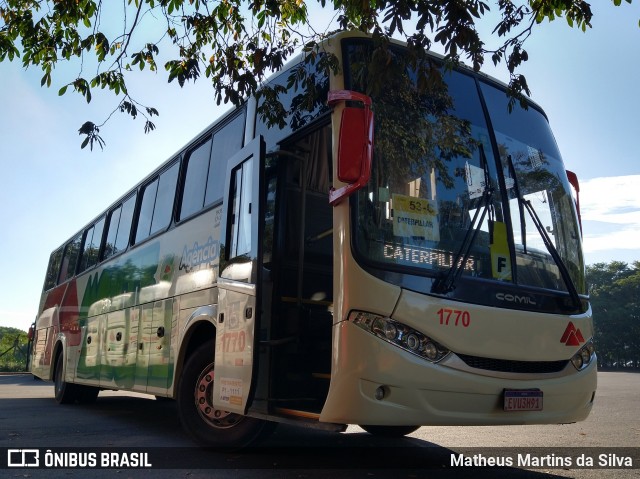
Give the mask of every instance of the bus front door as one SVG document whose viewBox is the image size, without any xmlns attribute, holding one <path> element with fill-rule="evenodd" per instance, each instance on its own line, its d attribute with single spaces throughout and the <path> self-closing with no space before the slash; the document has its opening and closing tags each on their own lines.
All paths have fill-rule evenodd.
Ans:
<svg viewBox="0 0 640 479">
<path fill-rule="evenodd" d="M 220 246 L 220 267 L 218 281 L 218 311 L 215 354 L 215 378 L 213 392 L 213 403 L 215 407 L 225 411 L 245 414 L 253 398 L 259 351 L 259 330 L 260 316 L 262 268 L 262 247 L 264 208 L 263 194 L 264 186 L 264 141 L 260 136 L 248 144 L 237 154 L 229 160 L 226 175 Z"/>
</svg>

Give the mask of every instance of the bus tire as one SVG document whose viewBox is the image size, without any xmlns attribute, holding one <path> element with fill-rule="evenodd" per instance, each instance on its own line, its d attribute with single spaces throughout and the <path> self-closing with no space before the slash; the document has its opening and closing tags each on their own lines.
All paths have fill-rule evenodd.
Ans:
<svg viewBox="0 0 640 479">
<path fill-rule="evenodd" d="M 411 433 L 415 431 L 421 427 L 419 426 L 393 426 L 371 425 L 361 425 L 360 427 L 370 434 L 377 436 L 384 437 L 402 437 Z"/>
<path fill-rule="evenodd" d="M 67 383 L 64 379 L 63 373 L 64 369 L 63 360 L 63 352 L 61 351 L 58 355 L 56 361 L 56 365 L 54 373 L 54 395 L 55 399 L 58 404 L 71 404 L 75 402 L 78 396 L 78 390 L 76 384 Z"/>
<path fill-rule="evenodd" d="M 272 432 L 275 427 L 274 423 L 224 411 L 214 408 L 211 402 L 214 374 L 214 345 L 210 342 L 199 346 L 187 360 L 184 367 L 178 384 L 177 399 L 178 414 L 181 424 L 188 434 L 199 444 L 210 447 L 245 447 L 258 442 Z"/>
</svg>

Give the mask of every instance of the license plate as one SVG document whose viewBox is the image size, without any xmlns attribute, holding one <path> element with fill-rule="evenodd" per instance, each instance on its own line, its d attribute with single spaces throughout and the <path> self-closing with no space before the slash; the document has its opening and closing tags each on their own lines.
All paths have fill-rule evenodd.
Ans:
<svg viewBox="0 0 640 479">
<path fill-rule="evenodd" d="M 524 390 L 508 389 L 504 389 L 504 411 L 541 411 L 543 408 L 543 392 L 538 389 L 528 389 Z"/>
</svg>

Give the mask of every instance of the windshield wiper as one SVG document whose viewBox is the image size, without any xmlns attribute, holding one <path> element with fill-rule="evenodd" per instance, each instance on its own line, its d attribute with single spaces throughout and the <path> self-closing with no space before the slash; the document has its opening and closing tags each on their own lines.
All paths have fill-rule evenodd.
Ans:
<svg viewBox="0 0 640 479">
<path fill-rule="evenodd" d="M 484 189 L 477 208 L 461 245 L 454 258 L 452 265 L 446 274 L 441 275 L 435 279 L 432 285 L 431 292 L 438 294 L 445 294 L 455 289 L 455 284 L 462 273 L 468 260 L 472 246 L 482 225 L 487 212 L 491 211 L 490 216 L 493 216 L 493 197 L 494 189 L 491 184 L 487 161 L 483 146 L 481 143 L 479 147 L 481 163 L 484 171 Z"/>
<path fill-rule="evenodd" d="M 512 159 L 510 155 L 507 158 L 513 177 L 514 185 L 514 190 L 516 193 L 519 206 L 521 213 L 521 225 L 524 225 L 523 205 L 526 208 L 548 251 L 557 265 L 563 280 L 566 286 L 570 296 L 577 310 L 581 310 L 581 300 L 579 294 L 567 267 L 553 243 L 531 203 L 522 196 Z M 526 244 L 523 239 L 525 255 L 526 253 Z M 526 232 L 523 226 L 523 235 Z"/>
<path fill-rule="evenodd" d="M 515 168 L 512 159 L 511 154 L 507 156 L 508 165 L 511 177 L 513 181 L 513 188 L 518 199 L 518 204 L 520 223 L 521 235 L 521 239 L 523 247 L 524 253 L 527 254 L 526 226 L 523 203 L 519 199 L 523 198 L 520 191 L 519 184 L 517 180 Z"/>
</svg>

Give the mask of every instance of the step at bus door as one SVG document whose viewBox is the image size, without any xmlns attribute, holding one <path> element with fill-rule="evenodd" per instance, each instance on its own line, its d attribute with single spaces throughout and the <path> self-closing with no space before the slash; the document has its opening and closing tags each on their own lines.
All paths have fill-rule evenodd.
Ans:
<svg viewBox="0 0 640 479">
<path fill-rule="evenodd" d="M 226 173 L 224 200 L 221 225 L 220 250 L 220 268 L 218 280 L 218 321 L 216 333 L 215 362 L 215 376 L 213 392 L 213 403 L 215 407 L 226 411 L 245 414 L 253 398 L 259 353 L 258 342 L 260 315 L 257 305 L 261 305 L 262 244 L 264 217 L 264 140 L 260 137 L 255 139 L 229 160 Z"/>
</svg>

